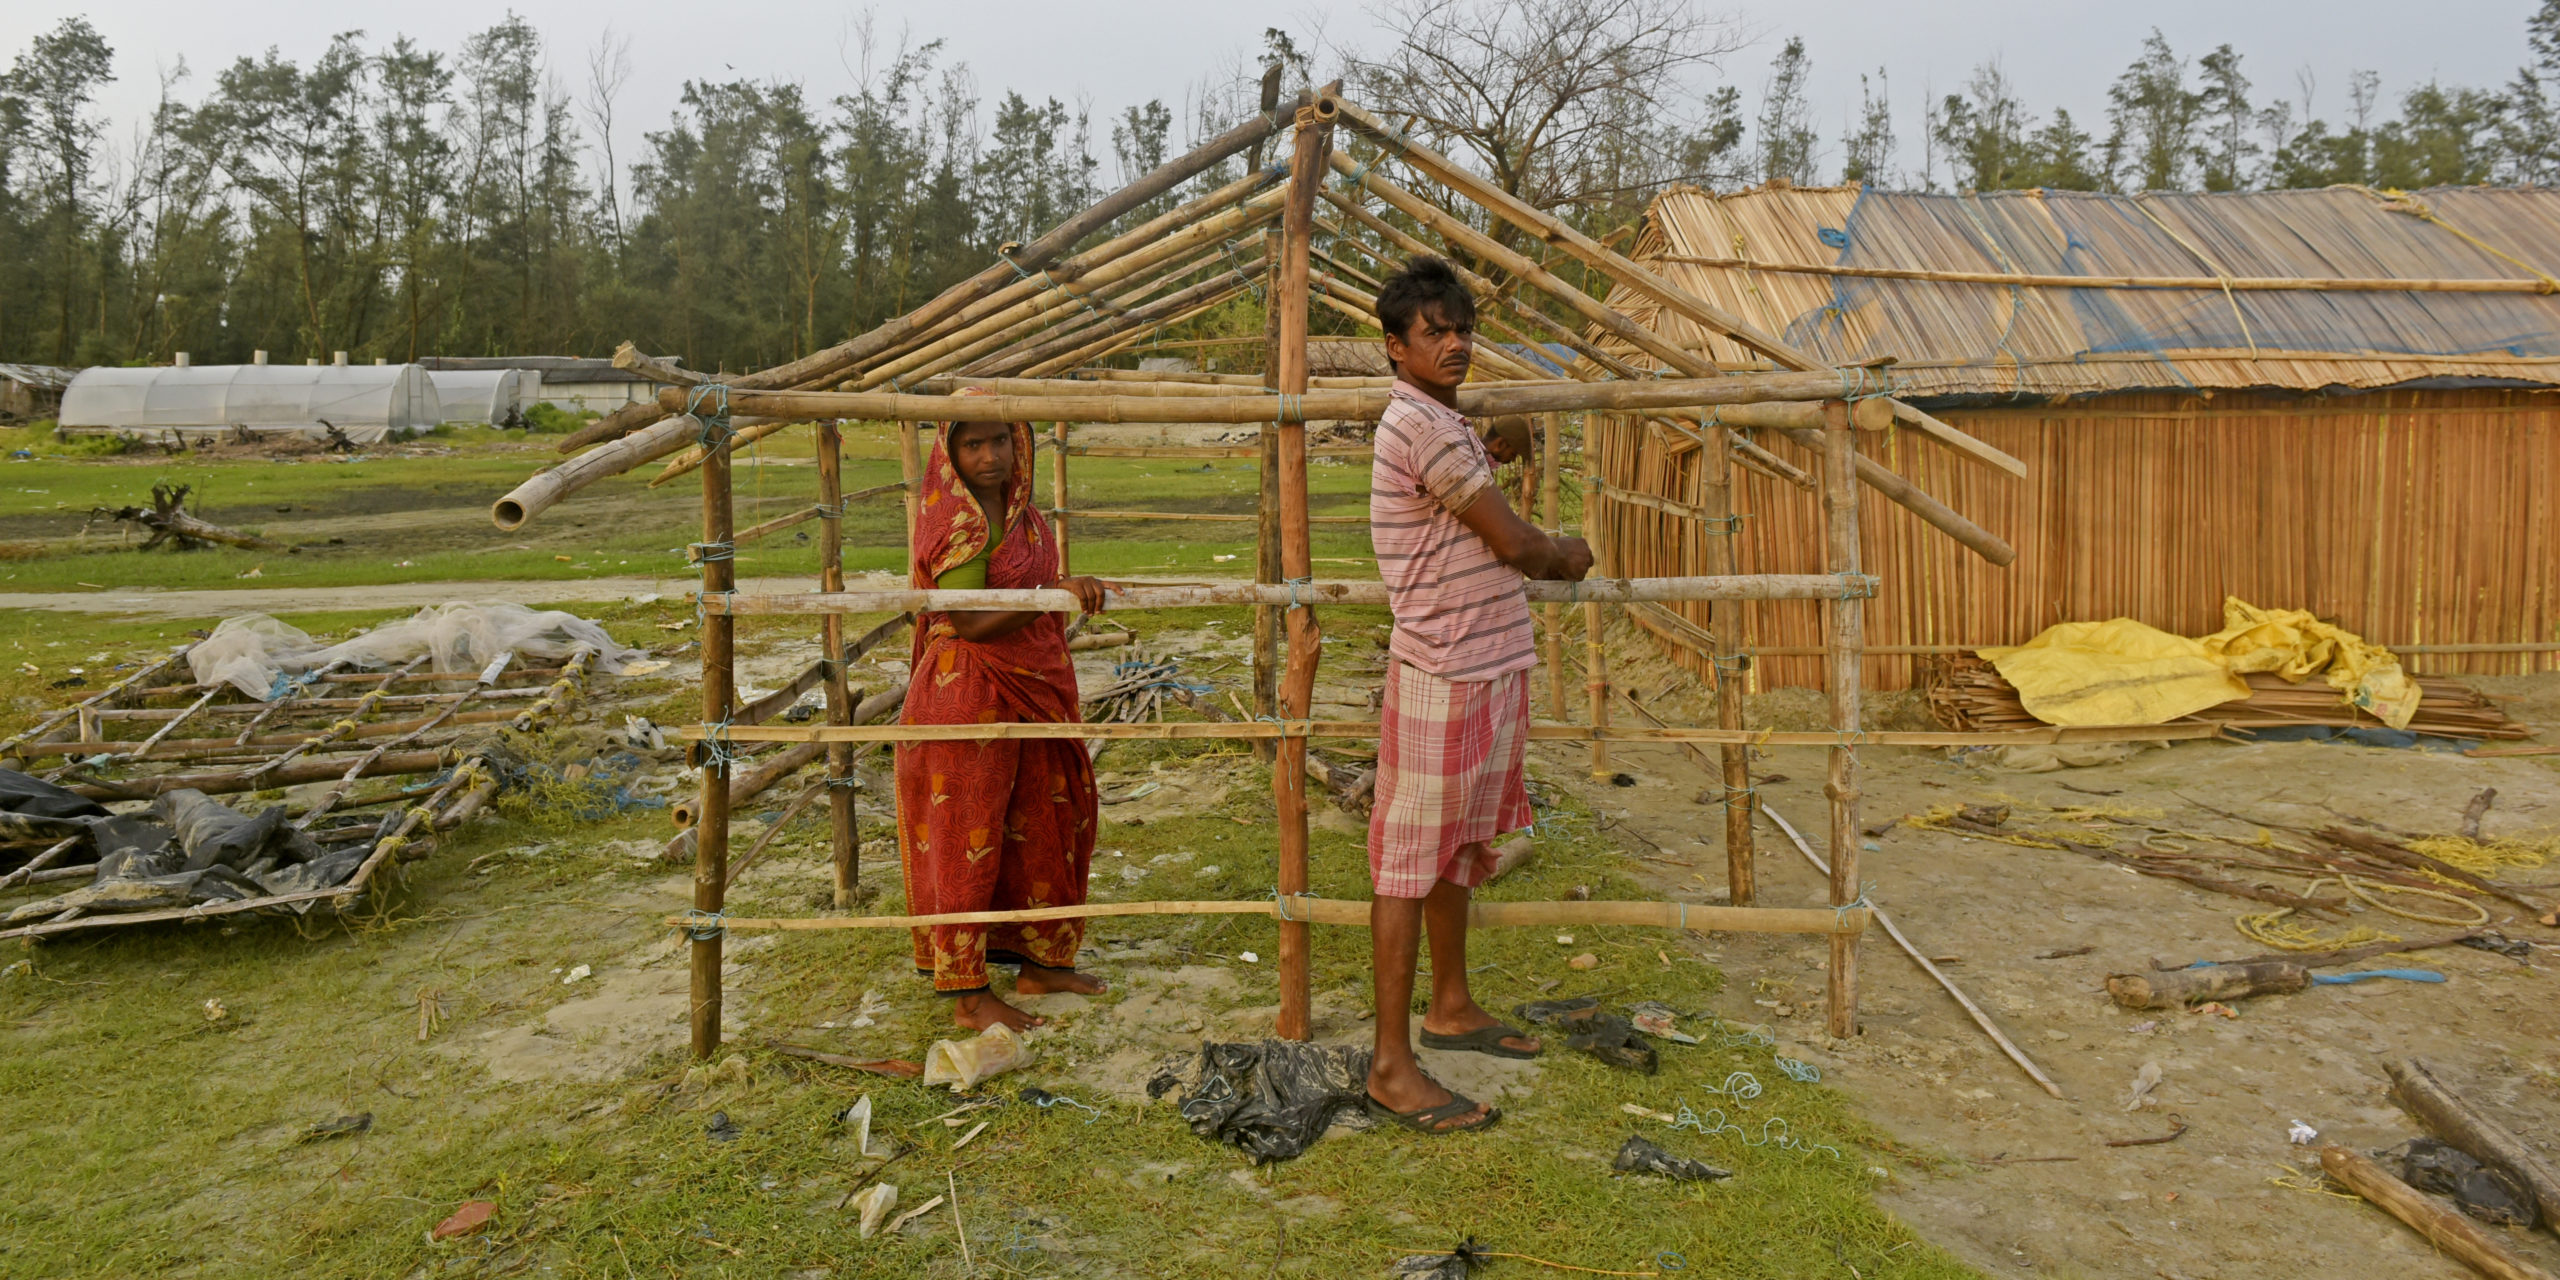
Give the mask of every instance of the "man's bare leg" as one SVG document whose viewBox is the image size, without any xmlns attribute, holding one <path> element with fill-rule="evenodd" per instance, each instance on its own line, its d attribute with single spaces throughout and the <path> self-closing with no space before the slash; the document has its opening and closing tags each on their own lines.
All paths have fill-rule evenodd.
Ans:
<svg viewBox="0 0 2560 1280">
<path fill-rule="evenodd" d="M 1423 1019 L 1423 1030 L 1438 1035 L 1461 1035 L 1499 1024 L 1499 1020 L 1477 1005 L 1469 988 L 1466 958 L 1467 922 L 1472 890 L 1447 880 L 1439 880 L 1423 901 L 1423 914 L 1430 950 L 1433 980 L 1432 997 Z M 1499 1043 L 1522 1052 L 1535 1053 L 1543 1046 L 1535 1037 L 1505 1036 Z M 1483 843 L 1462 847 L 1461 860 L 1488 856 Z"/>
<path fill-rule="evenodd" d="M 1414 974 L 1428 900 L 1377 896 L 1372 899 L 1373 975 L 1376 1033 L 1367 1090 L 1372 1099 L 1401 1114 L 1446 1104 L 1454 1096 L 1422 1072 L 1411 1038 L 1410 1011 Z M 1480 1105 L 1471 1112 L 1441 1121 L 1443 1130 L 1472 1124 L 1481 1119 L 1486 1109 Z M 1435 885 L 1432 896 L 1456 887 L 1443 882 Z"/>
</svg>

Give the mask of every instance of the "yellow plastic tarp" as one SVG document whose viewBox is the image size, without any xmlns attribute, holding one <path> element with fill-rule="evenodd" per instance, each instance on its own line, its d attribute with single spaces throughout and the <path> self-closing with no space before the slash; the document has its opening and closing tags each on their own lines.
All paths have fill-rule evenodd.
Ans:
<svg viewBox="0 0 2560 1280">
<path fill-rule="evenodd" d="M 2155 725 L 2250 695 L 2244 675 L 2269 671 L 2295 683 L 2319 673 L 2345 700 L 2395 728 L 2404 728 L 2416 711 L 2420 691 L 2389 652 L 2302 610 L 2265 610 L 2228 597 L 2223 630 L 2201 639 L 2177 636 L 2129 619 L 2066 623 L 2050 628 L 2022 646 L 1978 650 L 2017 690 L 2026 710 L 2047 723 L 2064 726 Z"/>
</svg>

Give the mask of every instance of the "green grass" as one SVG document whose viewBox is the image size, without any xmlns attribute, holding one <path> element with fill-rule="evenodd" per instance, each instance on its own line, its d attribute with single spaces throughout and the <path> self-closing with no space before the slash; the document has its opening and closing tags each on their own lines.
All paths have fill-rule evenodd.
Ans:
<svg viewBox="0 0 2560 1280">
<path fill-rule="evenodd" d="M 0 983 L 0 1236 L 6 1275 L 260 1274 L 495 1274 L 764 1276 L 823 1266 L 844 1277 L 958 1274 L 947 1215 L 914 1235 L 861 1243 L 835 1205 L 867 1163 L 842 1150 L 828 1119 L 860 1092 L 874 1097 L 880 1131 L 923 1147 L 889 1172 L 912 1207 L 956 1180 L 981 1274 L 1178 1276 L 1268 1275 L 1376 1275 L 1393 1256 L 1474 1236 L 1491 1247 L 1610 1270 L 1651 1270 L 1666 1249 L 1702 1275 L 1947 1277 L 1967 1273 L 1872 1205 L 1873 1167 L 1915 1169 L 1826 1089 L 1782 1079 L 1764 1049 L 1665 1046 L 1661 1075 L 1635 1076 L 1559 1050 L 1493 1134 L 1437 1139 L 1386 1131 L 1336 1140 L 1268 1170 L 1191 1135 L 1168 1107 L 1105 1102 L 1103 1119 L 1012 1104 L 983 1113 L 991 1128 L 959 1154 L 940 1126 L 914 1127 L 952 1105 L 948 1093 L 771 1056 L 751 1042 L 772 1033 L 846 1052 L 919 1057 L 943 1009 L 905 970 L 903 933 L 793 934 L 746 958 L 760 977 L 732 998 L 763 1032 L 747 1037 L 752 1080 L 686 1092 L 678 1027 L 638 1077 L 590 1084 L 502 1085 L 477 1067 L 479 1037 L 587 991 L 560 986 L 555 968 L 614 955 L 659 932 L 657 906 L 604 906 L 667 878 L 602 848 L 607 840 L 663 836 L 660 817 L 612 818 L 528 851 L 517 829 L 484 824 L 417 869 L 400 908 L 375 925 L 298 932 L 284 921 L 122 934 L 46 947 Z M 1250 898 L 1267 891 L 1274 857 L 1266 776 L 1215 750 L 1175 764 L 1234 767 L 1243 776 L 1224 810 L 1104 830 L 1109 868 L 1192 851 L 1113 896 Z M 1481 931 L 1471 956 L 1489 1007 L 1540 997 L 1532 978 L 1695 1008 L 1722 976 L 1649 930 L 1582 927 L 1573 948 L 1603 957 L 1597 972 L 1574 974 L 1546 930 Z M 1269 1004 L 1277 924 L 1254 917 L 1098 921 L 1090 938 L 1189 949 L 1190 963 L 1234 968 L 1236 996 L 1206 1006 Z M 1546 816 L 1540 857 L 1488 897 L 1549 900 L 1582 883 L 1600 897 L 1637 894 L 1623 857 L 1570 805 Z M 1112 1020 L 1094 1010 L 1041 1041 L 1039 1064 L 990 1088 L 1003 1096 L 1027 1082 L 1096 1101 L 1072 1059 L 1097 1049 Z M 1611 1175 L 1607 1160 L 1630 1131 L 1737 1171 L 1735 1181 L 1695 1187 Z M 1755 1138 L 1772 1116 L 1829 1155 L 1680 1132 L 1620 1114 L 1621 1101 L 1670 1110 L 1716 1103 Z M 1364 1002 L 1367 954 L 1356 931 L 1318 931 L 1313 979 L 1320 1004 Z M 745 881 L 732 910 L 800 915 L 821 873 L 804 859 Z M 1360 896 L 1366 869 L 1356 837 L 1319 830 L 1311 858 L 1318 892 Z M 902 1033 L 797 1031 L 842 1016 L 866 987 L 887 995 Z M 429 1248 L 426 1229 L 474 1197 L 500 1205 L 484 1238 Z M 376 1116 L 365 1136 L 298 1146 L 303 1126 L 363 1110 Z M 416 1040 L 416 990 L 440 989 L 450 1022 L 423 1045 Z M 1734 1070 L 1753 1071 L 1768 1092 L 1745 1104 L 1707 1094 Z M 703 1136 L 715 1109 L 746 1131 L 730 1145 Z M 806 860 L 821 836 L 812 824 L 784 840 Z"/>
</svg>

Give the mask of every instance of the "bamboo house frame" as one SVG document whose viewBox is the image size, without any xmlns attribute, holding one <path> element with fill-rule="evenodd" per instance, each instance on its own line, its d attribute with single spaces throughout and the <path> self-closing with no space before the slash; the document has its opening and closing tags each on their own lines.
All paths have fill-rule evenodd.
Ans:
<svg viewBox="0 0 2560 1280">
<path fill-rule="evenodd" d="M 1674 282 L 1842 366 L 1887 361 L 1897 388 L 1937 416 L 2035 467 L 2022 481 L 1967 467 L 1896 432 L 1872 454 L 2021 548 L 2006 572 L 1955 553 L 1905 514 L 1868 499 L 1861 556 L 1887 582 L 1870 615 L 1870 687 L 1902 687 L 1922 656 L 2021 642 L 2057 621 L 2127 616 L 2184 635 L 2218 630 L 2224 597 L 2311 610 L 2390 647 L 2430 674 L 2547 670 L 2560 650 L 2560 528 L 2549 517 L 2560 471 L 2560 190 L 2467 188 L 2385 193 L 2359 187 L 2223 194 L 2008 192 L 1957 195 L 1774 185 L 1727 196 L 1679 188 L 1652 203 L 1631 253 Z M 1737 540 L 1709 537 L 1667 513 L 1713 487 L 1722 466 L 1677 432 L 1600 432 L 1592 468 L 1625 497 L 1603 515 L 1634 573 L 1714 572 L 1731 547 L 1753 569 L 1785 572 L 1815 563 L 1819 532 L 1777 475 L 1745 473 L 1733 501 L 1747 516 Z M 1823 627 L 1810 609 L 1754 610 L 1746 624 L 1767 685 L 1816 684 Z M 1750 347 L 1622 283 L 1610 303 L 1683 346 L 1735 367 L 1760 359 Z M 1652 618 L 1697 671 L 1711 661 L 1668 621 Z M 1672 366 L 1607 339 L 1611 352 L 1644 373 Z M 1711 626 L 1711 607 L 1687 606 L 1680 621 Z"/>
<path fill-rule="evenodd" d="M 1589 526 L 1601 566 L 1588 584 L 1529 584 L 1549 620 L 1547 658 L 1559 670 L 1558 611 L 1702 604 L 1714 637 L 1737 638 L 1746 601 L 1816 601 L 1823 617 L 1831 729 L 1814 733 L 1755 732 L 1742 722 L 1738 680 L 1721 681 L 1716 727 L 1611 727 L 1605 666 L 1592 625 L 1585 723 L 1534 724 L 1532 739 L 1588 743 L 1597 769 L 1611 741 L 1717 744 L 1722 749 L 1732 906 L 1668 902 L 1479 904 L 1480 924 L 1641 923 L 1675 928 L 1812 933 L 1829 938 L 1828 1025 L 1836 1036 L 1855 1032 L 1858 938 L 1871 917 L 1859 890 L 1856 753 L 1861 744 L 1935 745 L 2197 735 L 2191 728 L 1986 734 L 1866 732 L 1860 719 L 1864 602 L 1877 588 L 1858 550 L 1861 483 L 1996 564 L 2014 555 L 2005 543 L 1870 458 L 1882 430 L 1897 424 L 1968 464 L 2021 472 L 2023 465 L 1900 401 L 1876 371 L 1835 368 L 1522 203 L 1326 90 L 1260 115 L 1117 192 L 913 311 L 846 342 L 768 371 L 715 378 L 625 347 L 617 361 L 669 385 L 657 401 L 621 411 L 562 446 L 585 451 L 500 498 L 492 516 L 512 529 L 584 484 L 671 455 L 702 478 L 703 724 L 689 729 L 702 770 L 692 910 L 674 918 L 692 942 L 692 1050 L 706 1056 L 719 1045 L 722 941 L 729 930 L 867 928 L 1138 914 L 1269 914 L 1280 920 L 1278 1035 L 1305 1038 L 1309 1023 L 1309 923 L 1365 925 L 1365 904 L 1308 897 L 1307 748 L 1311 738 L 1375 739 L 1375 723 L 1310 720 L 1323 603 L 1384 599 L 1378 584 L 1314 581 L 1309 544 L 1307 421 L 1374 416 L 1385 404 L 1385 379 L 1309 377 L 1307 317 L 1320 304 L 1372 321 L 1354 249 L 1379 268 L 1408 253 L 1452 247 L 1579 317 L 1565 324 L 1474 277 L 1486 332 L 1580 355 L 1563 379 L 1486 344 L 1460 405 L 1470 413 L 1615 414 L 1717 443 L 1711 452 L 1795 475 L 1820 496 L 1820 567 L 1793 575 L 1740 575 L 1729 555 L 1702 572 L 1631 578 L 1599 522 Z M 1170 422 L 1260 425 L 1263 484 L 1258 581 L 1202 588 L 1134 584 L 1112 598 L 1120 608 L 1254 603 L 1270 642 L 1257 652 L 1258 719 L 1245 722 L 915 726 L 859 723 L 841 660 L 900 623 L 845 645 L 845 614 L 980 607 L 1073 610 L 1067 591 L 847 590 L 842 566 L 840 418 L 896 421 L 912 527 L 918 421 L 1047 421 L 1062 554 L 1075 521 L 1089 516 L 1185 518 L 1176 513 L 1091 512 L 1071 506 L 1066 460 L 1125 451 L 1074 443 L 1071 422 Z M 1244 738 L 1273 743 L 1279 850 L 1272 898 L 1258 901 L 1097 903 L 1020 912 L 744 920 L 724 914 L 734 776 L 747 743 L 789 743 L 841 779 L 862 743 L 995 738 Z M 821 522 L 819 590 L 786 596 L 738 593 L 733 555 L 745 531 L 732 523 L 731 455 L 760 429 L 749 418 L 775 425 L 816 419 L 820 500 L 804 518 Z M 1746 747 L 1771 742 L 1829 747 L 1830 907 L 1786 911 L 1754 905 Z M 1479 230 L 1332 148 L 1342 128 L 1490 220 L 1502 220 L 1693 324 L 1740 343 L 1765 370 L 1742 374 L 1554 276 Z M 1179 316 L 1252 290 L 1269 300 L 1268 378 L 1081 369 L 1097 358 L 1153 339 Z M 741 708 L 735 692 L 734 618 L 769 613 L 821 614 L 825 724 L 763 724 L 774 697 Z M 1288 158 L 1077 252 L 1114 220 L 1290 129 Z M 850 907 L 857 866 L 850 791 L 830 787 L 837 906 Z M 1725 489 L 1669 512 L 1701 529 L 1732 530 Z M 1645 353 L 1678 376 L 1655 379 L 1601 348 L 1606 339 Z M 1741 440 L 1747 426 L 1799 447 L 1803 468 Z M 1559 524 L 1553 429 L 1545 445 L 1545 524 Z M 1414 231 L 1392 226 L 1367 207 L 1372 198 L 1407 216 Z M 1720 668 L 1738 672 L 1749 658 L 1722 642 Z M 1200 456 L 1161 446 L 1140 456 Z"/>
</svg>

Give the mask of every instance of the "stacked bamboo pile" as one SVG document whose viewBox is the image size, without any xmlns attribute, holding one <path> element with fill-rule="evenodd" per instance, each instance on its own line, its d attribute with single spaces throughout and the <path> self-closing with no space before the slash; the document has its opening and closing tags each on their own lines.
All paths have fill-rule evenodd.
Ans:
<svg viewBox="0 0 2560 1280">
<path fill-rule="evenodd" d="M 2023 707 L 2015 688 L 1988 662 L 1969 654 L 1933 657 L 1925 667 L 1925 699 L 1934 720 L 1953 730 L 1991 732 L 2033 728 L 2043 724 Z M 2271 674 L 2245 676 L 2253 691 L 2250 697 L 2211 708 L 2174 723 L 2216 723 L 2243 730 L 2299 726 L 2385 728 L 2378 719 L 2342 701 L 2338 692 L 2321 683 L 2290 684 Z M 2417 734 L 2467 739 L 2521 739 L 2535 731 L 2508 717 L 2493 701 L 2470 687 L 2451 680 L 2421 678 L 2421 706 L 2407 729 Z"/>
<path fill-rule="evenodd" d="M 217 797 L 318 783 L 323 789 L 287 802 L 290 825 L 327 847 L 361 843 L 368 853 L 347 881 L 305 891 L 155 910 L 95 914 L 77 907 L 0 934 L 1 939 L 245 912 L 307 908 L 324 900 L 342 911 L 359 900 L 385 861 L 418 858 L 436 832 L 452 829 L 487 805 L 500 783 L 487 755 L 496 727 L 523 732 L 545 723 L 579 696 L 594 655 L 582 647 L 556 667 L 516 667 L 511 653 L 477 672 L 426 671 L 424 657 L 386 673 L 323 667 L 275 699 L 246 699 L 226 682 L 192 682 L 183 648 L 86 699 L 58 710 L 0 744 L 0 765 L 35 775 L 102 804 L 145 800 L 185 788 Z M 0 893 L 58 893 L 64 882 L 97 876 L 86 833 L 65 838 L 0 839 Z M 438 775 L 426 784 L 369 791 L 364 780 Z"/>
</svg>

